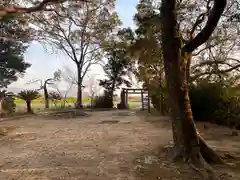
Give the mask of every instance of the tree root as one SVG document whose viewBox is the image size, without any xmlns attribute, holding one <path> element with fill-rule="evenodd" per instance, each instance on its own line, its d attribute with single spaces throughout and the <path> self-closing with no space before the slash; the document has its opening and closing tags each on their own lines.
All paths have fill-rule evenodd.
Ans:
<svg viewBox="0 0 240 180">
<path fill-rule="evenodd" d="M 218 178 L 211 166 L 208 164 L 200 153 L 196 154 L 194 153 L 189 155 L 184 152 L 183 148 L 177 148 L 169 146 L 164 149 L 166 150 L 167 148 L 167 151 L 170 155 L 173 161 L 175 162 L 183 160 L 185 162 L 195 171 L 198 173 L 203 180 L 218 180 Z"/>
<path fill-rule="evenodd" d="M 219 179 L 212 168 L 205 160 L 200 153 L 199 154 L 195 154 L 191 155 L 188 157 L 188 161 L 187 161 L 191 168 L 195 170 L 202 178 L 204 180 L 217 180 Z"/>
<path fill-rule="evenodd" d="M 201 136 L 199 134 L 198 138 L 199 138 L 200 151 L 202 156 L 208 163 L 219 164 L 225 164 L 225 163 L 221 157 L 211 148 L 210 148 Z"/>
<path fill-rule="evenodd" d="M 170 152 L 172 156 L 172 159 L 174 162 L 182 160 L 188 164 L 192 169 L 198 173 L 203 180 L 218 180 L 218 178 L 211 166 L 208 164 L 200 153 L 196 154 L 194 153 L 190 154 L 190 155 L 185 153 L 183 148 L 179 148 L 169 147 L 168 145 L 168 152 Z"/>
<path fill-rule="evenodd" d="M 199 134 L 199 138 L 200 152 L 193 152 L 189 154 L 186 154 L 183 147 L 178 147 L 168 146 L 167 148 L 174 162 L 178 161 L 183 160 L 189 164 L 191 168 L 192 168 L 201 176 L 203 180 L 218 180 L 218 178 L 211 166 L 207 163 L 220 164 L 226 164 L 223 160 L 213 149 L 209 147 L 202 137 Z"/>
<path fill-rule="evenodd" d="M 204 139 L 200 136 L 199 135 L 199 139 L 200 151 L 202 156 L 205 161 L 212 164 L 225 164 L 224 160 L 210 147 L 207 144 Z M 173 161 L 177 161 L 183 158 L 183 148 L 178 147 L 174 147 L 173 145 L 166 148 L 170 149 L 167 151 L 170 152 L 171 156 L 173 160 Z"/>
</svg>

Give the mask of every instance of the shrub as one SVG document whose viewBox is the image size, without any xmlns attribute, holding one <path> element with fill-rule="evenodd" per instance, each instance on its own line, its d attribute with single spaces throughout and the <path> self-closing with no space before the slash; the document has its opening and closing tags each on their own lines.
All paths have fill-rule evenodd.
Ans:
<svg viewBox="0 0 240 180">
<path fill-rule="evenodd" d="M 233 128 L 235 128 L 240 129 L 240 99 L 237 97 L 232 97 L 224 101 L 219 104 L 219 108 L 214 112 L 215 114 L 215 119 L 217 124 L 222 125 L 227 125 Z"/>
<path fill-rule="evenodd" d="M 151 102 L 154 108 L 158 111 L 164 115 L 168 114 L 169 112 L 168 102 L 166 101 L 168 101 L 167 96 L 167 94 L 165 93 L 162 94 L 162 97 L 161 96 L 160 94 L 154 93 L 153 95 L 153 92 L 150 96 L 151 100 Z M 161 99 L 161 97 L 162 98 L 162 102 Z M 162 93 L 161 91 L 160 93 Z"/>
<path fill-rule="evenodd" d="M 202 82 L 196 85 L 191 84 L 189 88 L 189 96 L 191 104 L 192 111 L 194 118 L 194 120 L 199 121 L 206 121 L 214 123 L 221 125 L 225 125 L 236 128 L 236 129 L 240 129 L 240 98 L 234 96 L 234 92 L 232 92 L 231 88 L 227 88 L 224 84 L 220 83 Z M 159 111 L 161 110 L 160 99 L 160 93 L 161 93 L 159 89 L 152 89 L 154 90 L 151 94 L 151 100 L 153 107 Z M 166 115 L 169 111 L 168 108 L 167 95 L 164 91 L 164 99 L 163 106 L 164 112 Z"/>
<path fill-rule="evenodd" d="M 27 106 L 27 112 L 29 113 L 33 113 L 31 105 L 32 101 L 38 99 L 40 96 L 39 92 L 36 90 L 24 90 L 20 92 L 19 92 L 17 96 L 19 98 L 25 101 Z"/>
<path fill-rule="evenodd" d="M 204 83 L 196 85 L 191 85 L 189 89 L 189 96 L 190 98 L 193 115 L 196 120 L 203 121 L 214 118 L 215 114 L 214 111 L 218 109 L 220 104 L 221 103 L 226 100 L 227 100 L 227 89 L 223 87 L 220 83 Z"/>
<path fill-rule="evenodd" d="M 129 108 L 128 105 L 126 105 L 121 102 L 117 104 L 117 109 L 128 109 Z"/>
<path fill-rule="evenodd" d="M 49 95 L 49 101 L 50 99 L 53 104 L 54 104 L 55 108 L 65 108 L 63 107 L 61 106 L 65 106 L 65 104 L 62 104 L 61 100 L 62 100 L 61 94 L 57 92 L 50 92 Z"/>
<path fill-rule="evenodd" d="M 113 93 L 106 91 L 105 90 L 104 95 L 100 96 L 96 96 L 93 101 L 93 108 L 113 108 L 113 98 L 111 94 Z"/>
<path fill-rule="evenodd" d="M 14 113 L 16 109 L 16 105 L 15 100 L 13 93 L 5 91 L 6 90 L 1 91 L 0 89 L 0 104 L 1 108 L 5 113 L 9 114 Z"/>
<path fill-rule="evenodd" d="M 240 103 L 239 98 L 234 97 L 233 95 L 229 94 L 229 89 L 225 87 L 220 83 L 202 83 L 204 84 L 192 85 L 191 85 L 189 89 L 189 93 L 193 115 L 195 120 L 200 121 L 207 121 L 215 123 L 221 125 L 227 125 L 232 127 L 236 127 L 239 126 L 240 122 L 239 120 L 240 116 Z"/>
</svg>

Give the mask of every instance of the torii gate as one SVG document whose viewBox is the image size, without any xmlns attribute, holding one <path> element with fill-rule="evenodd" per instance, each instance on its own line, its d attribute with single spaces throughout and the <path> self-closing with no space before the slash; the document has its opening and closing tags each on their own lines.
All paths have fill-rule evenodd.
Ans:
<svg viewBox="0 0 240 180">
<path fill-rule="evenodd" d="M 128 94 L 141 94 L 141 98 L 142 110 L 144 110 L 144 102 L 143 98 L 144 99 L 143 95 L 146 94 L 148 95 L 148 111 L 150 114 L 150 106 L 149 91 L 147 89 L 143 89 L 139 88 L 138 89 L 130 88 L 122 88 L 121 97 L 121 104 L 123 104 L 127 109 L 128 107 Z"/>
</svg>

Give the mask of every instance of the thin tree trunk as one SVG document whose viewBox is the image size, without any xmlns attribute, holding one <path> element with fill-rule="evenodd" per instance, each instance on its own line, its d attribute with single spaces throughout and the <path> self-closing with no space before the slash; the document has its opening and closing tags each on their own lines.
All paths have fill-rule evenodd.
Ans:
<svg viewBox="0 0 240 180">
<path fill-rule="evenodd" d="M 49 107 L 49 97 L 47 89 L 47 84 L 45 81 L 44 85 L 43 90 L 44 88 L 44 94 L 45 104 L 45 108 L 48 109 Z"/>
<path fill-rule="evenodd" d="M 211 163 L 222 164 L 224 163 L 220 156 L 211 148 L 209 147 L 202 137 L 201 137 L 199 133 L 198 135 L 200 150 L 200 151 L 203 157 L 207 162 Z M 186 79 L 187 85 L 189 84 L 190 74 L 190 68 L 192 57 L 192 53 L 185 53 L 185 57 L 182 58 L 185 58 L 187 62 L 186 67 Z M 184 56 L 184 54 L 181 55 Z M 190 102 L 189 103 L 190 105 Z"/>
<path fill-rule="evenodd" d="M 120 103 L 120 108 L 122 109 L 126 109 L 127 108 L 126 103 L 126 96 L 125 98 L 126 95 L 124 91 L 122 90 L 120 94 L 120 100 L 121 98 Z"/>
<path fill-rule="evenodd" d="M 162 87 L 162 73 L 160 73 L 160 81 L 159 85 L 160 91 L 160 97 L 159 102 L 160 100 L 159 104 L 160 102 L 160 111 L 161 115 L 165 116 L 163 115 L 165 115 L 164 108 L 164 93 Z"/>
<path fill-rule="evenodd" d="M 26 100 L 28 101 L 26 101 L 27 109 L 27 113 L 33 113 L 31 106 L 31 101 Z"/>
<path fill-rule="evenodd" d="M 115 83 L 115 79 L 112 84 L 111 93 L 110 97 L 111 95 L 111 100 L 113 106 L 114 104 L 113 100 L 114 101 L 113 97 L 114 97 Z"/>
<path fill-rule="evenodd" d="M 77 97 L 76 108 L 81 108 L 83 107 L 82 100 L 82 83 L 81 70 L 79 66 L 77 66 L 77 72 L 78 76 L 77 79 L 78 77 L 77 82 Z"/>
<path fill-rule="evenodd" d="M 80 83 L 78 83 L 77 88 L 78 89 L 77 92 L 77 100 L 76 104 L 77 106 L 75 107 L 79 108 L 82 108 L 83 107 L 82 102 L 82 84 Z"/>
</svg>

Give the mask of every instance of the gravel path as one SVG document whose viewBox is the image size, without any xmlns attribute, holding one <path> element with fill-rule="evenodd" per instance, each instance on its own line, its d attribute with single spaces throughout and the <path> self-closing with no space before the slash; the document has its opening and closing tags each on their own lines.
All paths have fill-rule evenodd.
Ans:
<svg viewBox="0 0 240 180">
<path fill-rule="evenodd" d="M 132 111 L 101 111 L 97 112 L 87 112 L 91 115 L 72 119 L 61 119 L 40 116 L 35 116 L 0 122 L 0 129 L 4 129 L 8 132 L 6 136 L 0 136 L 0 180 L 175 180 L 198 179 L 186 163 L 174 163 L 167 159 L 162 147 L 166 145 L 171 139 L 172 135 L 168 120 L 158 116 L 149 116 L 138 114 Z M 230 152 L 238 155 L 240 151 L 240 136 L 233 137 L 224 134 L 231 132 L 230 129 L 214 125 L 208 124 L 208 130 L 200 123 L 198 127 L 201 133 L 211 146 L 222 152 Z M 226 173 L 224 177 L 230 177 L 231 180 L 239 180 L 240 156 L 228 162 L 235 164 L 232 168 L 226 167 L 214 167 L 219 174 Z"/>
<path fill-rule="evenodd" d="M 30 117 L 18 120 L 1 122 L 0 127 L 11 129 L 7 136 L 1 137 L 0 142 L 0 179 L 5 180 L 35 180 L 39 179 L 46 180 L 108 180 L 112 179 L 117 180 L 137 180 L 135 171 L 137 167 L 133 163 L 136 158 L 145 152 L 155 148 L 160 142 L 166 144 L 171 138 L 171 133 L 167 130 L 157 128 L 141 119 L 133 113 L 125 112 L 110 112 L 91 112 L 91 117 L 82 117 L 77 119 L 51 120 L 45 120 L 38 117 Z"/>
</svg>

